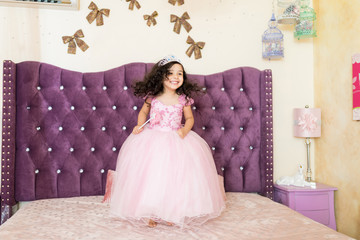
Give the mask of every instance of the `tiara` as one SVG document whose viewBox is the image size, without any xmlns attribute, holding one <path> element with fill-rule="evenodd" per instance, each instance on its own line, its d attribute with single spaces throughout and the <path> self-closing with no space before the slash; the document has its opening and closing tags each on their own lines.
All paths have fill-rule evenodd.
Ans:
<svg viewBox="0 0 360 240">
<path fill-rule="evenodd" d="M 181 63 L 180 59 L 179 59 L 173 55 L 168 55 L 166 56 L 162 59 L 159 61 L 158 66 L 163 66 L 168 63 L 171 62 L 176 62 Z"/>
</svg>

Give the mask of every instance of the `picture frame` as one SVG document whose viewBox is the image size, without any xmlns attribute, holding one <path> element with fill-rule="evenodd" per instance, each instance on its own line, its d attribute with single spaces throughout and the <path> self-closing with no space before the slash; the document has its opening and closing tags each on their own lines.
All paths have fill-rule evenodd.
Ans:
<svg viewBox="0 0 360 240">
<path fill-rule="evenodd" d="M 353 87 L 352 85 L 353 95 L 353 100 L 352 104 L 353 110 L 353 120 L 360 121 L 360 54 L 358 53 L 352 55 L 352 81 Z"/>
<path fill-rule="evenodd" d="M 79 10 L 80 3 L 80 0 L 0 0 L 0 6 L 13 7 L 18 7 L 39 8 L 56 9 L 63 10 Z"/>
</svg>

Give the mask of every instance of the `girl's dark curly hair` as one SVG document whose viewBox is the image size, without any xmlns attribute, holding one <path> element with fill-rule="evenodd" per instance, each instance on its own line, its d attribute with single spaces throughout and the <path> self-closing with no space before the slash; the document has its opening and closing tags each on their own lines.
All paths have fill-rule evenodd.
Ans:
<svg viewBox="0 0 360 240">
<path fill-rule="evenodd" d="M 152 96 L 156 96 L 163 92 L 163 81 L 170 73 L 169 69 L 175 64 L 181 64 L 183 71 L 183 82 L 182 86 L 175 90 L 178 95 L 184 94 L 187 97 L 191 98 L 195 94 L 203 92 L 201 87 L 196 83 L 191 82 L 187 77 L 187 75 L 182 64 L 178 62 L 173 61 L 166 64 L 162 66 L 159 66 L 159 62 L 155 64 L 149 73 L 145 75 L 144 79 L 142 81 L 134 82 L 136 83 L 132 86 L 134 90 L 134 95 L 140 97 Z"/>
</svg>

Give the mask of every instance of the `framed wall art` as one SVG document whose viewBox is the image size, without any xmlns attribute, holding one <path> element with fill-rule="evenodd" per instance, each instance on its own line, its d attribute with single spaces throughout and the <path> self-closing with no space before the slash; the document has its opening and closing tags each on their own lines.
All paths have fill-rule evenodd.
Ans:
<svg viewBox="0 0 360 240">
<path fill-rule="evenodd" d="M 58 9 L 69 10 L 78 10 L 79 8 L 79 1 L 81 0 L 0 0 L 0 6 L 15 7 L 20 7 L 41 8 Z"/>
<path fill-rule="evenodd" d="M 353 86 L 352 85 L 353 95 L 353 120 L 360 120 L 360 54 L 354 54 L 352 57 L 352 72 L 353 72 L 352 76 L 352 80 Z"/>
</svg>

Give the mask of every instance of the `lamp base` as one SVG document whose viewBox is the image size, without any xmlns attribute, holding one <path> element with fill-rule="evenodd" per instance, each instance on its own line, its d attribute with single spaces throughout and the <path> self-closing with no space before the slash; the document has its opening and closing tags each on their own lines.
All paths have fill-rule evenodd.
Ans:
<svg viewBox="0 0 360 240">
<path fill-rule="evenodd" d="M 316 182 L 310 181 L 312 182 L 306 181 L 306 186 L 308 186 L 313 189 L 316 189 Z"/>
<path fill-rule="evenodd" d="M 311 166 L 308 166 L 306 174 L 306 181 L 311 182 L 312 180 L 311 175 L 312 177 L 312 173 L 310 167 Z"/>
<path fill-rule="evenodd" d="M 310 163 L 310 148 L 311 140 L 308 136 L 305 140 L 305 142 L 307 150 L 307 168 L 306 177 L 306 181 L 311 182 L 311 177 L 312 175 Z"/>
</svg>

